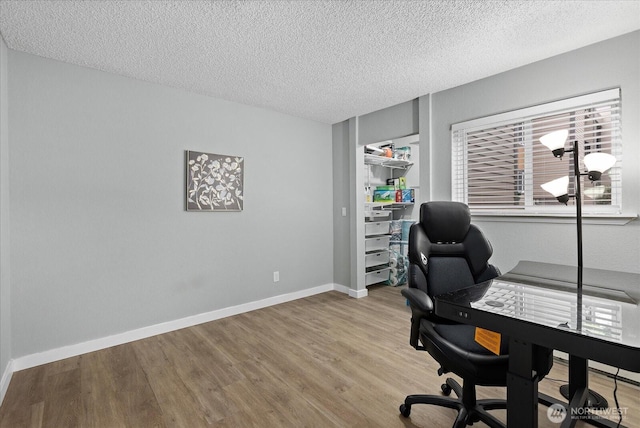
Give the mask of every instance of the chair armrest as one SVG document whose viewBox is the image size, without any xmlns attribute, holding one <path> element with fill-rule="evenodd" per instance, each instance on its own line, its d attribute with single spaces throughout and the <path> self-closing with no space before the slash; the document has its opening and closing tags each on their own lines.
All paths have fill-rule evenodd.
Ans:
<svg viewBox="0 0 640 428">
<path fill-rule="evenodd" d="M 430 297 L 423 291 L 419 289 L 415 288 L 406 288 L 401 291 L 401 294 L 408 300 L 412 310 L 416 309 L 417 310 L 425 315 L 433 311 L 434 307 L 433 303 Z"/>
<path fill-rule="evenodd" d="M 410 343 L 415 349 L 424 350 L 419 341 L 419 333 L 421 321 L 424 318 L 428 317 L 434 308 L 432 300 L 426 293 L 419 289 L 415 288 L 408 288 L 401 291 L 402 295 L 407 298 L 411 308 L 412 313 L 411 322 Z"/>
</svg>

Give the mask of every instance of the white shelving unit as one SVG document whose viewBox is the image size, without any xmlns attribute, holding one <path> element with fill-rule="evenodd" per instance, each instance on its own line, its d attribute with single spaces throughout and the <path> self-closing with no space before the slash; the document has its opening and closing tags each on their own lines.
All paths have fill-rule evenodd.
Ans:
<svg viewBox="0 0 640 428">
<path fill-rule="evenodd" d="M 377 186 L 387 185 L 387 179 L 405 177 L 410 168 L 414 165 L 413 161 L 364 153 L 365 189 L 370 189 L 371 200 L 365 200 L 364 207 L 364 282 L 365 286 L 386 282 L 389 278 L 391 268 L 389 265 L 391 252 L 389 247 L 391 236 L 390 226 L 392 220 L 404 218 L 404 211 L 413 206 L 415 202 L 373 202 L 373 190 Z M 388 142 L 378 143 L 382 145 Z M 411 183 L 407 183 L 408 189 Z"/>
<path fill-rule="evenodd" d="M 370 214 L 365 221 L 365 286 L 386 281 L 389 276 L 389 263 L 390 257 L 389 246 L 391 234 L 390 233 L 390 211 Z"/>
</svg>

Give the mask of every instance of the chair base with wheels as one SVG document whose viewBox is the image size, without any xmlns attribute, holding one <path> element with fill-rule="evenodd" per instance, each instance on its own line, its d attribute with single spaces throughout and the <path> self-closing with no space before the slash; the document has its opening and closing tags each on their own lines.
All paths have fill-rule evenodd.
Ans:
<svg viewBox="0 0 640 428">
<path fill-rule="evenodd" d="M 498 399 L 488 399 L 476 400 L 475 385 L 469 382 L 463 382 L 463 387 L 455 380 L 451 378 L 447 378 L 445 382 L 441 387 L 444 396 L 416 394 L 407 396 L 404 403 L 400 405 L 400 413 L 405 417 L 409 417 L 411 412 L 411 406 L 415 404 L 430 404 L 455 409 L 459 412 L 453 424 L 453 428 L 462 428 L 475 422 L 481 421 L 490 427 L 495 428 L 503 428 L 506 426 L 492 415 L 488 413 L 489 410 L 506 409 L 506 401 Z M 457 398 L 449 397 L 452 390 Z"/>
</svg>

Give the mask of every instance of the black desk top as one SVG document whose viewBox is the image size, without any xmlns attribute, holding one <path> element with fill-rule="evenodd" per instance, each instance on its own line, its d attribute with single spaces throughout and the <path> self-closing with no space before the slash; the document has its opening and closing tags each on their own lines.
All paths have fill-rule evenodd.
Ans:
<svg viewBox="0 0 640 428">
<path fill-rule="evenodd" d="M 577 267 L 531 262 L 521 262 L 513 270 L 493 280 L 451 293 L 440 295 L 435 298 L 436 313 L 441 316 L 500 332 L 504 334 L 529 338 L 534 343 L 637 372 L 640 371 L 640 305 L 640 274 L 624 273 L 591 269 L 583 270 L 583 292 L 578 294 L 576 285 Z"/>
</svg>

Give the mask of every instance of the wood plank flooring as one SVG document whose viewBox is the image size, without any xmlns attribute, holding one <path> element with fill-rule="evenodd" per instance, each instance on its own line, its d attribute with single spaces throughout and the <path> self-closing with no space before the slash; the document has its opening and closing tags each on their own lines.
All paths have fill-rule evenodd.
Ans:
<svg viewBox="0 0 640 428">
<path fill-rule="evenodd" d="M 456 414 L 453 410 L 432 406 L 414 405 L 409 420 L 399 416 L 398 408 L 408 393 L 439 393 L 444 378 L 437 377 L 438 364 L 425 352 L 417 352 L 408 344 L 410 313 L 398 288 L 372 287 L 367 298 L 354 299 L 337 292 L 330 292 L 40 366 L 14 373 L 0 412 L 0 427 L 343 427 L 450 427 Z M 636 386 L 618 382 L 619 407 L 627 408 L 623 425 L 640 428 L 640 389 Z M 541 382 L 540 390 L 559 398 L 558 387 L 567 377 L 565 365 L 557 362 L 548 378 Z M 595 373 L 590 376 L 591 386 L 613 403 L 613 379 Z M 505 397 L 505 389 L 478 387 L 478 398 Z M 546 428 L 558 427 L 547 419 L 545 407 L 540 406 L 539 425 Z M 495 411 L 503 421 L 506 411 Z"/>
</svg>

